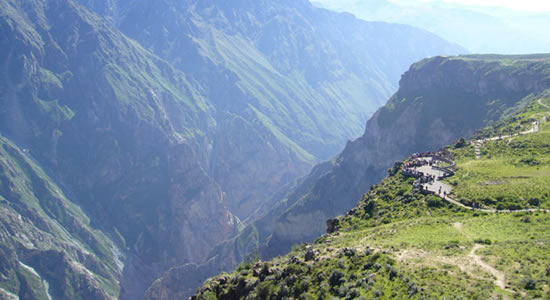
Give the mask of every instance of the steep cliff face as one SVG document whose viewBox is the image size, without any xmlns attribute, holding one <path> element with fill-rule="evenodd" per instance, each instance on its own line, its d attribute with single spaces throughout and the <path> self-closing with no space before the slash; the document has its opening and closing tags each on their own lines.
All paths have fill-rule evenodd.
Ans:
<svg viewBox="0 0 550 300">
<path fill-rule="evenodd" d="M 455 142 L 458 138 L 472 136 L 476 130 L 489 124 L 505 115 L 507 110 L 516 105 L 525 97 L 533 93 L 539 93 L 550 87 L 550 56 L 482 56 L 436 57 L 416 63 L 403 75 L 397 93 L 368 121 L 364 136 L 347 144 L 345 149 L 334 161 L 325 163 L 317 167 L 299 184 L 289 189 L 288 194 L 268 213 L 244 229 L 238 237 L 227 243 L 224 248 L 217 247 L 211 254 L 212 258 L 226 257 L 232 259 L 217 263 L 227 269 L 235 266 L 232 262 L 241 260 L 251 254 L 268 258 L 287 253 L 294 244 L 315 239 L 325 231 L 327 219 L 343 213 L 353 207 L 370 186 L 383 178 L 396 161 L 413 152 L 439 149 L 443 146 Z"/>
</svg>

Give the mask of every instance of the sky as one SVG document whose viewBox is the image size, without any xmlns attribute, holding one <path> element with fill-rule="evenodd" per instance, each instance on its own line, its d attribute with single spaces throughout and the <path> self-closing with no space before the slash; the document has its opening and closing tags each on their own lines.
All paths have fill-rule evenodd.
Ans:
<svg viewBox="0 0 550 300">
<path fill-rule="evenodd" d="M 347 11 L 367 21 L 381 21 L 391 23 L 408 24 L 431 32 L 447 40 L 463 47 L 470 53 L 526 54 L 531 53 L 550 53 L 550 0 L 382 0 L 311 0 L 324 7 L 338 11 Z"/>
<path fill-rule="evenodd" d="M 459 4 L 471 6 L 487 6 L 498 7 L 530 11 L 538 12 L 545 11 L 550 12 L 550 1 L 546 0 L 389 0 L 392 2 L 397 2 L 402 4 L 414 2 L 428 3 L 433 2 L 443 2 Z"/>
</svg>

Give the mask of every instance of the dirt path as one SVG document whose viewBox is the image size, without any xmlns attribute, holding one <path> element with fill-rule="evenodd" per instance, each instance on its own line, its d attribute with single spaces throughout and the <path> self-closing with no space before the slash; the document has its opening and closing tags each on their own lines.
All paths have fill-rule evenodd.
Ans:
<svg viewBox="0 0 550 300">
<path fill-rule="evenodd" d="M 459 222 L 455 222 L 457 223 L 453 223 L 453 227 L 457 229 L 459 232 L 463 232 L 463 224 Z"/>
<path fill-rule="evenodd" d="M 489 138 L 482 139 L 476 140 L 472 142 L 474 144 L 476 159 L 480 160 L 481 156 L 481 149 L 483 145 L 483 143 L 490 141 L 494 141 L 501 140 L 518 136 L 530 134 L 539 132 L 540 130 L 540 126 L 541 122 L 545 120 L 543 117 L 542 121 L 536 121 L 532 123 L 532 128 L 528 130 L 514 134 Z M 541 100 L 539 98 L 539 104 L 540 104 L 550 109 L 547 105 L 543 104 Z"/>
<path fill-rule="evenodd" d="M 475 264 L 479 266 L 486 271 L 491 274 L 496 278 L 495 283 L 498 286 L 503 289 L 506 289 L 505 277 L 505 273 L 502 272 L 489 265 L 482 260 L 476 253 L 477 250 L 484 248 L 484 246 L 479 244 L 475 244 L 469 255 L 473 260 Z"/>
<path fill-rule="evenodd" d="M 548 109 L 550 109 L 550 106 L 547 105 L 542 102 L 542 99 L 539 99 L 538 102 L 540 105 L 546 107 Z"/>
</svg>

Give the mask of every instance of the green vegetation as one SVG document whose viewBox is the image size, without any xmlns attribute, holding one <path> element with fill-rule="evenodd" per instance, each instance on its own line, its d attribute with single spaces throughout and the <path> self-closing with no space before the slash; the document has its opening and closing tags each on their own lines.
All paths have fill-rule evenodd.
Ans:
<svg viewBox="0 0 550 300">
<path fill-rule="evenodd" d="M 273 299 L 284 296 L 308 298 L 352 298 L 357 297 L 390 299 L 395 298 L 440 298 L 461 296 L 472 299 L 484 299 L 511 294 L 513 290 L 523 293 L 529 298 L 545 297 L 550 296 L 550 257 L 546 256 L 550 245 L 550 214 L 538 213 L 494 214 L 480 213 L 462 209 L 442 201 L 440 205 L 429 205 L 436 197 L 423 195 L 411 189 L 411 181 L 399 174 L 388 178 L 368 192 L 359 205 L 345 216 L 337 219 L 337 232 L 319 238 L 314 244 L 297 247 L 288 255 L 266 263 L 246 263 L 230 274 L 223 274 L 210 281 L 199 290 L 199 299 L 211 299 L 227 297 L 243 298 L 249 296 Z M 471 254 L 474 244 L 484 245 L 475 254 L 506 275 L 506 283 L 511 288 L 503 290 L 493 284 L 494 279 L 486 270 L 472 262 Z M 313 260 L 307 261 L 308 252 L 315 252 Z"/>
<path fill-rule="evenodd" d="M 513 296 L 534 299 L 550 297 L 550 214 L 543 212 L 491 213 L 465 209 L 431 195 L 424 195 L 412 187 L 414 179 L 403 176 L 400 163 L 396 163 L 385 180 L 371 188 L 358 205 L 344 216 L 328 221 L 329 234 L 324 235 L 312 244 L 301 244 L 285 257 L 279 257 L 269 262 L 249 262 L 242 265 L 233 273 L 223 274 L 208 281 L 198 292 L 198 299 L 261 297 L 266 300 L 287 297 L 305 299 L 326 299 L 330 298 L 399 299 L 403 298 L 452 299 L 458 298 L 477 299 L 500 299 Z M 540 132 L 516 137 L 510 142 L 486 142 L 487 151 L 476 161 L 473 146 L 463 140 L 463 147 L 448 147 L 456 156 L 458 174 L 448 179 L 458 195 L 478 195 L 472 201 L 494 197 L 496 206 L 517 204 L 521 207 L 548 206 L 547 195 L 549 183 L 549 123 L 543 123 Z M 524 118 L 542 117 L 545 111 L 537 102 L 532 102 L 508 119 L 498 123 L 510 126 Z M 499 189 L 492 189 L 478 183 L 489 180 L 501 181 Z M 520 200 L 516 202 L 498 202 L 499 196 L 517 195 Z M 522 180 L 528 176 L 533 186 Z"/>
<path fill-rule="evenodd" d="M 485 141 L 481 148 L 481 159 L 475 159 L 475 146 L 471 145 L 462 149 L 452 149 L 456 156 L 457 168 L 456 175 L 447 180 L 453 187 L 454 198 L 470 206 L 473 202 L 499 209 L 550 208 L 550 123 L 545 121 L 541 123 L 539 132 L 495 141 Z M 532 102 L 517 114 L 498 122 L 493 126 L 480 131 L 477 138 L 490 138 L 501 135 L 506 136 L 513 132 L 524 132 L 533 129 L 533 122 L 543 120 L 550 115 L 550 109 L 540 105 L 538 100 Z"/>
</svg>

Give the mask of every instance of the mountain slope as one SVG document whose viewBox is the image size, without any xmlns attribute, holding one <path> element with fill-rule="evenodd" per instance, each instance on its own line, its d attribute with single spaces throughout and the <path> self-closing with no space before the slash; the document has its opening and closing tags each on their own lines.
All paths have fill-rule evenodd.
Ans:
<svg viewBox="0 0 550 300">
<path fill-rule="evenodd" d="M 63 194 L 62 189 L 53 182 L 35 163 L 27 154 L 28 150 L 21 150 L 6 138 L 0 136 L 0 207 L 2 218 L 0 218 L 0 255 L 2 259 L 0 287 L 0 294 L 4 300 L 7 294 L 17 295 L 20 299 L 116 299 L 120 292 L 119 283 L 122 275 L 123 259 L 121 252 L 112 240 L 99 231 L 91 227 L 89 218 Z"/>
<path fill-rule="evenodd" d="M 550 44 L 547 33 L 542 29 L 548 26 L 549 11 L 539 10 L 531 10 L 508 8 L 509 5 L 486 5 L 490 3 L 479 3 L 479 5 L 468 5 L 468 3 L 438 2 L 425 3 L 421 2 L 373 0 L 356 1 L 352 0 L 317 0 L 312 3 L 336 11 L 344 11 L 351 12 L 359 18 L 369 21 L 380 21 L 393 23 L 406 24 L 430 31 L 446 39 L 457 43 L 474 53 L 526 54 L 531 53 L 547 53 L 550 48 Z"/>
<path fill-rule="evenodd" d="M 286 256 L 265 262 L 255 261 L 243 264 L 235 272 L 218 276 L 208 281 L 198 292 L 195 299 L 231 299 L 292 297 L 299 298 L 323 298 L 336 297 L 350 299 L 361 297 L 390 299 L 459 298 L 511 298 L 540 299 L 550 296 L 548 259 L 550 218 L 544 208 L 549 206 L 550 168 L 548 146 L 550 135 L 550 108 L 547 93 L 527 98 L 516 106 L 507 117 L 482 131 L 469 143 L 461 142 L 446 148 L 446 156 L 456 158 L 456 173 L 443 180 L 453 182 L 453 190 L 464 185 L 483 199 L 492 195 L 495 189 L 490 185 L 483 186 L 467 184 L 473 180 L 499 180 L 500 190 L 515 189 L 520 198 L 530 199 L 533 191 L 541 192 L 540 202 L 520 202 L 514 209 L 531 209 L 524 211 L 473 209 L 470 205 L 479 199 L 467 197 L 466 207 L 434 195 L 422 193 L 420 189 L 414 187 L 415 178 L 406 175 L 404 165 L 414 161 L 414 156 L 390 169 L 390 175 L 367 192 L 357 206 L 344 215 L 328 222 L 328 233 L 311 244 L 302 244 Z M 479 171 L 471 172 L 474 165 L 501 162 L 500 166 L 485 168 L 490 177 L 480 176 Z M 483 156 L 476 159 L 475 143 L 485 137 Z M 519 189 L 514 179 L 528 179 L 538 187 L 534 190 L 529 188 L 530 183 L 526 180 Z M 496 203 L 482 205 L 508 205 L 508 199 L 496 197 Z M 522 133 L 504 137 L 510 127 Z M 526 163 L 535 153 L 539 164 Z M 517 129 L 518 124 L 533 130 Z M 508 173 L 502 170 L 516 169 Z"/>
<path fill-rule="evenodd" d="M 464 136 L 468 137 L 474 134 L 475 130 L 501 118 L 507 110 L 513 107 L 525 97 L 533 93 L 539 93 L 550 87 L 550 61 L 548 56 L 484 56 L 438 57 L 424 60 L 414 65 L 401 78 L 399 91 L 368 121 L 364 136 L 348 144 L 340 156 L 335 160 L 333 169 L 321 176 L 307 194 L 277 219 L 269 247 L 277 249 L 289 249 L 292 244 L 306 240 L 310 240 L 321 233 L 325 220 L 354 206 L 355 202 L 368 187 L 382 178 L 388 168 L 392 167 L 394 161 L 401 159 L 410 153 L 428 150 L 434 151 Z M 274 254 L 283 253 L 276 250 Z"/>
<path fill-rule="evenodd" d="M 216 119 L 222 129 L 218 134 L 228 136 L 228 140 L 222 139 L 214 141 L 210 159 L 209 174 L 218 181 L 226 193 L 230 210 L 242 219 L 247 219 L 282 186 L 305 174 L 315 161 L 328 159 L 340 151 L 346 140 L 360 135 L 365 121 L 395 88 L 398 77 L 413 61 L 431 55 L 463 52 L 461 48 L 450 44 L 429 33 L 405 26 L 359 21 L 350 15 L 337 14 L 311 6 L 307 1 L 233 1 L 229 4 L 223 1 L 162 1 L 140 0 L 131 3 L 119 1 L 110 11 L 119 11 L 114 21 L 122 31 L 193 78 L 198 87 L 216 108 Z M 271 135 L 289 151 L 282 154 L 280 150 L 270 154 L 269 148 L 253 147 L 266 135 Z M 99 12 L 105 13 L 107 7 L 91 1 L 82 1 Z M 227 130 L 249 138 L 245 142 L 232 135 L 226 135 Z"/>
<path fill-rule="evenodd" d="M 0 64 L 2 70 L 0 124 L 1 132 L 29 151 L 40 164 L 89 215 L 94 226 L 113 236 L 119 236 L 119 245 L 127 254 L 122 292 L 135 300 L 156 276 L 175 264 L 201 260 L 205 250 L 237 233 L 239 221 L 227 210 L 220 186 L 205 172 L 206 166 L 203 150 L 211 143 L 207 138 L 215 123 L 209 106 L 182 74 L 109 26 L 97 16 L 71 1 L 37 1 L 28 4 L 4 0 L 0 4 L 2 13 L 1 24 L 3 53 Z M 9 203 L 15 199 L 2 195 Z"/>
</svg>

